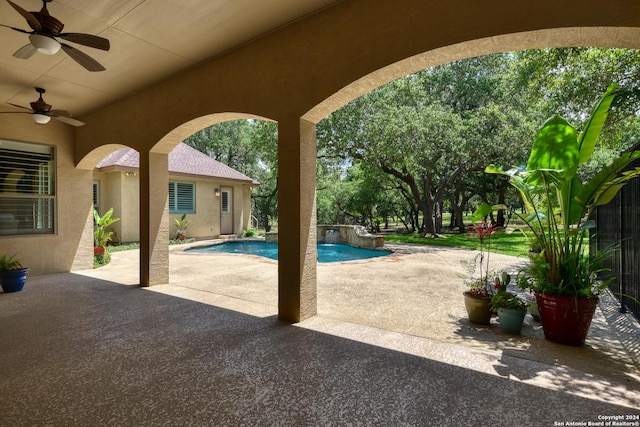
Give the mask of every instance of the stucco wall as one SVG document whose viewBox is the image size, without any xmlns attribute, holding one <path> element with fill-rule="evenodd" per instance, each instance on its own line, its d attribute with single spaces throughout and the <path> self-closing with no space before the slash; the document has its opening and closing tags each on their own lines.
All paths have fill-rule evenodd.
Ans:
<svg viewBox="0 0 640 427">
<path fill-rule="evenodd" d="M 16 253 L 24 266 L 30 268 L 30 274 L 37 275 L 81 269 L 92 268 L 93 257 L 92 218 L 92 186 L 93 174 L 89 171 L 74 168 L 73 128 L 53 120 L 45 126 L 36 124 L 29 115 L 0 115 L 0 138 L 10 140 L 55 146 L 56 172 L 56 206 L 55 217 L 56 231 L 55 235 L 4 236 L 0 237 L 0 253 Z"/>
<path fill-rule="evenodd" d="M 129 94 L 81 117 L 86 125 L 74 130 L 59 123 L 52 123 L 33 131 L 37 127 L 27 115 L 19 119 L 10 114 L 0 119 L 0 137 L 60 145 L 58 206 L 60 227 L 58 236 L 11 239 L 11 247 L 21 250 L 32 264 L 58 272 L 84 263 L 85 255 L 77 256 L 74 249 L 88 238 L 84 228 L 91 205 L 91 172 L 110 144 L 131 146 L 149 159 L 148 165 L 141 167 L 144 199 L 140 201 L 151 229 L 141 246 L 141 282 L 149 284 L 152 270 L 163 270 L 156 282 L 163 283 L 168 274 L 168 253 L 159 249 L 168 236 L 160 190 L 149 183 L 166 184 L 166 176 L 157 176 L 166 169 L 166 161 L 157 155 L 166 155 L 183 139 L 206 126 L 242 115 L 267 118 L 278 122 L 280 257 L 278 275 L 279 319 L 287 321 L 299 321 L 316 313 L 315 124 L 331 112 L 353 99 L 389 81 L 430 66 L 484 54 L 528 48 L 580 46 L 640 48 L 640 7 L 637 1 L 623 0 L 600 1 L 586 0 L 577 7 L 574 0 L 543 0 L 535 2 L 427 2 L 420 0 L 393 2 L 386 0 L 346 0 L 254 40 L 161 82 L 144 82 Z M 86 173 L 75 170 L 66 155 L 74 131 L 75 135 L 75 162 Z M 163 164 L 163 169 L 151 170 L 155 164 Z M 49 257 L 50 248 L 55 248 L 55 256 Z"/>
<path fill-rule="evenodd" d="M 186 215 L 190 222 L 187 231 L 187 237 L 192 237 L 200 239 L 218 237 L 220 233 L 220 196 L 215 196 L 215 189 L 224 186 L 233 188 L 234 215 L 234 233 L 241 235 L 248 227 L 248 221 L 251 205 L 250 199 L 251 193 L 249 186 L 235 183 L 170 176 L 169 181 L 194 182 L 196 190 L 196 213 Z M 114 232 L 114 242 L 126 243 L 139 241 L 139 175 L 120 171 L 95 172 L 93 180 L 100 182 L 100 210 L 103 215 L 109 208 L 114 207 L 114 216 L 121 220 L 108 228 Z M 182 214 L 169 214 L 169 238 L 174 238 L 176 231 L 175 220 L 180 218 Z"/>
</svg>

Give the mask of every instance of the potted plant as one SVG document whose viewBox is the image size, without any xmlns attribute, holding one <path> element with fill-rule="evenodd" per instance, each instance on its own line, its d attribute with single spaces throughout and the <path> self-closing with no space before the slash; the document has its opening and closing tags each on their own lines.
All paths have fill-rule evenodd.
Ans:
<svg viewBox="0 0 640 427">
<path fill-rule="evenodd" d="M 0 283 L 4 293 L 17 292 L 22 290 L 26 281 L 26 277 L 29 269 L 23 267 L 15 255 L 4 254 L 0 256 Z"/>
<path fill-rule="evenodd" d="M 529 313 L 535 321 L 540 322 L 540 314 L 535 294 L 530 294 L 527 309 Z"/>
<path fill-rule="evenodd" d="M 492 208 L 484 202 L 476 211 L 473 216 L 474 220 L 482 220 L 479 224 L 470 227 L 474 232 L 478 238 L 480 243 L 480 250 L 473 262 L 469 264 L 468 268 L 471 278 L 467 283 L 470 288 L 462 294 L 464 295 L 465 306 L 469 319 L 472 323 L 483 324 L 489 324 L 492 314 L 490 304 L 493 293 L 493 284 L 490 278 L 489 264 L 491 244 L 491 236 L 501 228 L 486 223 L 485 217 L 491 212 Z M 476 269 L 479 269 L 479 277 L 473 277 L 477 273 Z"/>
<path fill-rule="evenodd" d="M 640 151 L 624 152 L 587 182 L 581 182 L 577 174 L 578 166 L 590 159 L 599 135 L 608 116 L 611 104 L 619 92 L 614 84 L 606 92 L 595 108 L 581 134 L 577 136 L 574 128 L 562 117 L 556 116 L 549 119 L 538 131 L 527 166 L 504 171 L 493 165 L 486 167 L 486 172 L 506 175 L 513 186 L 518 190 L 526 208 L 526 214 L 515 213 L 536 238 L 541 249 L 540 255 L 532 258 L 525 272 L 529 279 L 521 282 L 535 293 L 545 336 L 549 340 L 570 345 L 583 345 L 598 301 L 598 295 L 608 284 L 598 280 L 597 273 L 603 271 L 602 262 L 607 254 L 599 253 L 590 256 L 588 249 L 589 233 L 596 225 L 591 216 L 597 206 L 609 203 L 625 183 L 639 175 L 640 168 L 624 171 L 631 162 L 640 156 Z"/>
<path fill-rule="evenodd" d="M 113 232 L 107 230 L 107 227 L 120 220 L 120 218 L 113 218 L 113 207 L 101 217 L 95 208 L 93 212 L 95 225 L 96 227 L 94 231 L 94 255 L 100 257 L 104 257 L 105 250 L 107 243 L 112 239 Z"/>
<path fill-rule="evenodd" d="M 179 218 L 181 219 L 175 218 L 175 225 L 177 229 L 176 234 L 176 240 L 185 240 L 186 238 L 186 229 L 187 229 L 190 222 L 190 220 L 186 219 L 187 214 L 185 213 Z"/>
<path fill-rule="evenodd" d="M 527 306 L 526 302 L 512 292 L 507 291 L 507 287 L 511 280 L 511 276 L 504 271 L 501 276 L 496 278 L 496 285 L 497 293 L 492 296 L 491 301 L 491 309 L 497 312 L 500 329 L 505 332 L 513 334 L 520 334 L 525 316 L 527 311 Z"/>
</svg>

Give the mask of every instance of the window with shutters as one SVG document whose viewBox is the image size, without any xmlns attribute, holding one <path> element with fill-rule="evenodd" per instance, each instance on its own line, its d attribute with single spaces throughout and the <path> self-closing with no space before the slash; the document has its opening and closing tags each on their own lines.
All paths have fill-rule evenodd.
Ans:
<svg viewBox="0 0 640 427">
<path fill-rule="evenodd" d="M 169 207 L 170 213 L 178 214 L 179 213 L 195 213 L 195 183 L 186 182 L 170 181 L 169 184 Z"/>
<path fill-rule="evenodd" d="M 230 192 L 228 191 L 223 190 L 221 194 L 222 197 L 221 202 L 221 209 L 222 213 L 230 213 Z"/>
<path fill-rule="evenodd" d="M 93 181 L 93 207 L 99 212 L 100 212 L 99 203 L 99 195 L 100 197 L 99 190 L 100 190 L 99 185 L 99 181 Z"/>
<path fill-rule="evenodd" d="M 53 234 L 55 230 L 54 223 L 55 201 L 55 171 L 54 148 L 49 146 L 10 141 L 0 139 L 0 235 L 14 235 Z"/>
</svg>

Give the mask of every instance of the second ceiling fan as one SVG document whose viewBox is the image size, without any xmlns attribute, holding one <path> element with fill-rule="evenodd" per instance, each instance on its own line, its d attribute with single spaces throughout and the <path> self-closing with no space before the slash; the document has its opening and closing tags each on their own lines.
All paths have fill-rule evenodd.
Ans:
<svg viewBox="0 0 640 427">
<path fill-rule="evenodd" d="M 108 39 L 93 35 L 81 33 L 62 33 L 64 24 L 49 14 L 46 4 L 53 0 L 42 0 L 43 6 L 39 12 L 31 12 L 27 11 L 10 0 L 6 0 L 27 22 L 32 31 L 28 31 L 6 25 L 0 25 L 29 35 L 30 43 L 24 46 L 14 53 L 12 56 L 23 59 L 28 59 L 37 51 L 50 55 L 55 53 L 61 48 L 74 60 L 89 71 L 102 71 L 106 69 L 92 57 L 77 49 L 56 39 L 58 38 L 82 45 L 107 51 L 111 48 Z"/>
</svg>

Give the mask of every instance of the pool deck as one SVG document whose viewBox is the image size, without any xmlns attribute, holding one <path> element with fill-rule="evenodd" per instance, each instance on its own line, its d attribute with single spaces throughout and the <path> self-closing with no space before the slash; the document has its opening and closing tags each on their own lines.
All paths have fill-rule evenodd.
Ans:
<svg viewBox="0 0 640 427">
<path fill-rule="evenodd" d="M 476 252 L 414 245 L 388 245 L 396 254 L 362 261 L 318 264 L 318 315 L 292 326 L 277 321 L 277 261 L 244 255 L 183 253 L 184 244 L 170 249 L 170 283 L 144 288 L 138 287 L 138 251 L 114 252 L 111 264 L 98 269 L 67 274 L 30 277 L 24 292 L 0 296 L 0 388 L 14 397 L 5 401 L 0 416 L 0 425 L 477 425 L 480 418 L 490 425 L 552 425 L 556 422 L 596 422 L 603 416 L 640 414 L 640 327 L 629 316 L 618 313 L 615 300 L 603 297 L 584 347 L 574 348 L 545 341 L 540 325 L 527 315 L 521 337 L 501 333 L 495 319 L 489 327 L 469 324 L 463 304 L 462 262 L 471 260 Z M 525 260 L 491 254 L 493 268 L 516 267 Z"/>
</svg>

